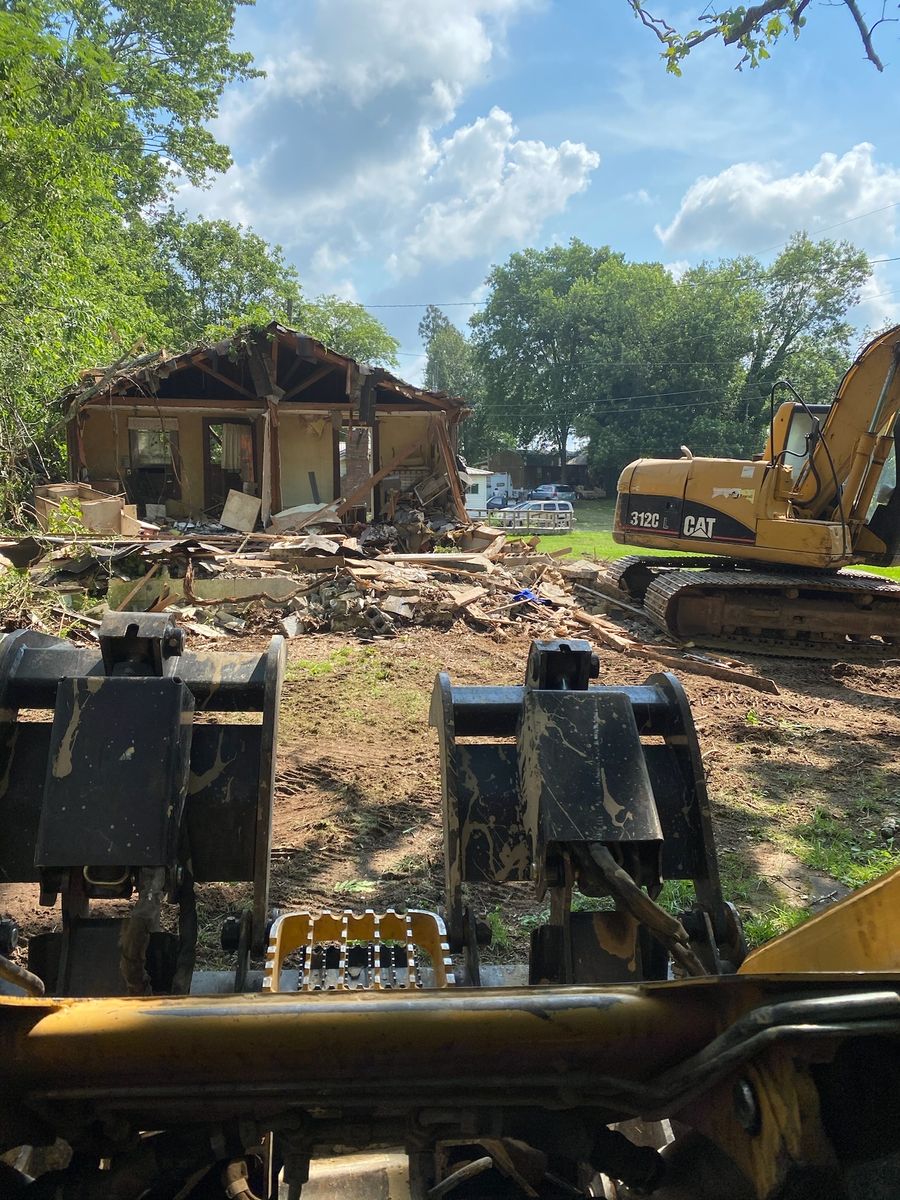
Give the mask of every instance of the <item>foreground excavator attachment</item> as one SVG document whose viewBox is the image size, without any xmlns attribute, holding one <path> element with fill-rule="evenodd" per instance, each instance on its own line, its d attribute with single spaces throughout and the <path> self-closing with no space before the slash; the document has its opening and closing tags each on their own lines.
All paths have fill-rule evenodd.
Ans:
<svg viewBox="0 0 900 1200">
<path fill-rule="evenodd" d="M 460 688 L 439 676 L 431 706 L 442 755 L 447 923 L 429 912 L 281 913 L 270 926 L 264 971 L 246 969 L 251 926 L 237 922 L 235 973 L 194 973 L 189 994 L 93 995 L 28 995 L 30 980 L 4 961 L 0 1022 L 0 1195 L 38 1200 L 293 1200 L 335 1196 L 398 1200 L 487 1197 L 654 1197 L 658 1200 L 859 1200 L 900 1194 L 900 942 L 895 931 L 900 872 L 854 894 L 771 944 L 745 956 L 739 921 L 721 891 L 700 753 L 686 701 L 675 679 L 656 675 L 638 689 L 589 686 L 598 666 L 586 642 L 534 643 L 521 688 Z M 519 972 L 486 962 L 478 890 L 531 889 L 536 910 L 530 962 Z M 662 881 L 673 877 L 692 882 L 696 901 L 681 913 L 666 907 Z M 69 980 L 91 978 L 77 940 Z M 57 700 L 71 729 L 70 689 L 59 687 Z M 184 671 L 194 701 L 210 688 Z M 44 783 L 43 804 L 59 801 L 55 784 Z M 179 742 L 181 719 L 166 734 Z"/>
</svg>

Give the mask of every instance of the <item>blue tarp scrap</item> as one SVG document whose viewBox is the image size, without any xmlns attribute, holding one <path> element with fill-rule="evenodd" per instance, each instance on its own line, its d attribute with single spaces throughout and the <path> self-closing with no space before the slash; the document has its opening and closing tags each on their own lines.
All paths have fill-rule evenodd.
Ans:
<svg viewBox="0 0 900 1200">
<path fill-rule="evenodd" d="M 515 593 L 513 597 L 513 602 L 522 602 L 526 601 L 541 605 L 552 606 L 552 601 L 541 597 L 536 593 L 530 589 L 525 588 Z"/>
</svg>

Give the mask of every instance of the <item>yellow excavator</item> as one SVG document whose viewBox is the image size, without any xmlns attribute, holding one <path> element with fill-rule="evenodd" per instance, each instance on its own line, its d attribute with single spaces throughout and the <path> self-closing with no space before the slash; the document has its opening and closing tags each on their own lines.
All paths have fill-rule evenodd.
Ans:
<svg viewBox="0 0 900 1200">
<path fill-rule="evenodd" d="M 900 406 L 900 325 L 869 342 L 846 373 L 831 405 L 808 405 L 785 380 L 772 389 L 769 436 L 763 453 L 749 460 L 694 457 L 686 447 L 678 460 L 640 459 L 628 465 L 620 475 L 613 536 L 621 544 L 679 553 L 671 557 L 629 556 L 611 565 L 604 587 L 642 602 L 649 617 L 671 635 L 729 647 L 736 644 L 788 655 L 885 654 L 885 647 L 900 641 L 900 585 L 869 573 L 844 570 L 855 565 L 891 566 L 900 560 L 900 495 L 896 486 L 897 413 Z M 792 397 L 775 408 L 775 393 L 786 389 Z"/>
</svg>

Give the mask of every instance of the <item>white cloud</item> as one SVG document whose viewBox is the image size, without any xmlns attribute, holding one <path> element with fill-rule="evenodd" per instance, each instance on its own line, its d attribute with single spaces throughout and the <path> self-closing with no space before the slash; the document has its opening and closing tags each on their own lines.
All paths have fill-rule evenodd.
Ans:
<svg viewBox="0 0 900 1200">
<path fill-rule="evenodd" d="M 689 261 L 685 259 L 679 259 L 668 263 L 663 264 L 665 269 L 676 282 L 680 280 L 689 269 L 691 265 Z"/>
<path fill-rule="evenodd" d="M 760 254 L 801 228 L 813 235 L 868 212 L 873 214 L 833 232 L 857 240 L 877 238 L 884 244 L 896 242 L 899 206 L 887 207 L 900 198 L 900 167 L 877 162 L 873 145 L 861 142 L 841 156 L 827 151 L 807 170 L 780 175 L 776 163 L 738 162 L 713 177 L 699 177 L 684 194 L 677 213 L 667 227 L 656 226 L 656 234 L 669 250 L 687 252 L 722 249 Z"/>
<path fill-rule="evenodd" d="M 599 156 L 582 145 L 565 141 L 555 148 L 538 141 L 517 140 L 511 115 L 496 107 L 488 115 L 459 130 L 440 144 L 438 161 L 423 190 L 424 207 L 413 231 L 404 240 L 402 253 L 391 257 L 390 264 L 397 273 L 410 274 L 426 261 L 442 263 L 473 257 L 503 242 L 523 243 L 533 237 L 547 217 L 562 211 L 570 197 L 586 188 L 591 173 L 599 164 Z"/>
<path fill-rule="evenodd" d="M 639 188 L 635 191 L 624 194 L 623 200 L 625 203 L 646 206 L 656 203 L 656 198 L 646 188 Z"/>
<path fill-rule="evenodd" d="M 235 165 L 206 192 L 185 187 L 181 199 L 191 211 L 242 221 L 283 246 L 297 263 L 307 291 L 346 289 L 364 268 L 381 272 L 388 261 L 396 273 L 408 274 L 426 262 L 449 264 L 480 256 L 484 265 L 510 243 L 536 235 L 546 217 L 562 212 L 569 198 L 585 188 L 600 158 L 582 143 L 519 140 L 512 116 L 498 108 L 454 129 L 457 107 L 475 87 L 485 84 L 503 55 L 506 26 L 547 0 L 432 0 L 411 4 L 406 0 L 324 0 L 261 0 L 242 20 L 253 24 L 247 39 L 268 76 L 230 92 L 215 131 L 231 146 Z"/>
<path fill-rule="evenodd" d="M 870 330 L 879 330 L 900 321 L 900 290 L 897 286 L 896 272 L 893 279 L 895 286 L 891 287 L 891 279 L 885 266 L 876 265 L 871 276 L 862 287 L 859 302 L 860 316 Z"/>
</svg>

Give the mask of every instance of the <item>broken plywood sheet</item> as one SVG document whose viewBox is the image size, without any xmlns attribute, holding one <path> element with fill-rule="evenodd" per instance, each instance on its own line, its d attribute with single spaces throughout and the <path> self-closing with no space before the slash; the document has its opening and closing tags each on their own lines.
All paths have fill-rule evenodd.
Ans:
<svg viewBox="0 0 900 1200">
<path fill-rule="evenodd" d="M 289 508 L 272 515 L 270 528 L 277 533 L 289 532 L 293 529 L 300 529 L 307 523 L 314 526 L 340 526 L 342 522 L 337 516 L 335 510 L 340 501 L 336 501 L 324 507 L 316 504 L 305 504 Z M 316 514 L 314 520 L 309 520 L 312 514 Z"/>
<path fill-rule="evenodd" d="M 282 603 L 297 593 L 298 581 L 292 576 L 284 574 L 269 574 L 262 578 L 220 576 L 210 579 L 193 579 L 192 592 L 197 601 L 207 603 L 264 599 Z M 163 574 L 149 580 L 145 578 L 129 601 L 128 611 L 148 611 L 167 593 L 170 600 L 176 604 L 184 595 L 184 579 L 170 578 Z M 110 578 L 107 598 L 110 608 L 118 609 L 134 589 L 136 581 Z"/>
<path fill-rule="evenodd" d="M 232 489 L 227 494 L 225 505 L 219 522 L 228 528 L 247 533 L 252 532 L 255 527 L 262 503 L 260 498 Z"/>
<path fill-rule="evenodd" d="M 461 551 L 469 551 L 481 553 L 491 560 L 495 560 L 504 552 L 506 541 L 506 535 L 504 531 L 484 524 L 477 524 L 462 532 L 455 540 L 458 547 Z"/>
</svg>

